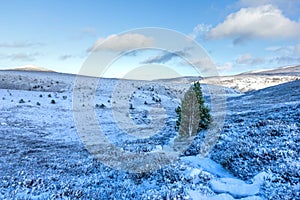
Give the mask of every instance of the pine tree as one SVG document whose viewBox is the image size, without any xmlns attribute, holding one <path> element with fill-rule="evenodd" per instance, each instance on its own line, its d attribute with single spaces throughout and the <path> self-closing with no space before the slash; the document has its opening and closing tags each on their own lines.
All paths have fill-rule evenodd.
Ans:
<svg viewBox="0 0 300 200">
<path fill-rule="evenodd" d="M 208 127 L 211 122 L 211 116 L 209 112 L 209 109 L 205 106 L 202 92 L 201 87 L 199 82 L 195 82 L 189 89 L 186 93 L 183 100 L 182 99 L 181 107 L 178 107 L 174 110 L 177 114 L 178 118 L 176 122 L 175 129 L 179 131 L 179 135 L 181 136 L 185 135 L 186 136 L 192 136 L 197 134 L 201 129 L 205 129 L 208 128 Z M 197 128 L 194 127 L 197 125 Z"/>
<path fill-rule="evenodd" d="M 209 125 L 211 122 L 211 117 L 209 108 L 206 106 L 205 106 L 202 92 L 201 87 L 199 82 L 196 82 L 192 87 L 193 90 L 196 94 L 199 105 L 200 118 L 199 121 L 198 131 L 200 131 L 202 129 L 207 129 Z"/>
<path fill-rule="evenodd" d="M 175 110 L 176 113 L 178 118 L 176 122 L 175 129 L 177 132 L 179 130 L 181 119 L 181 108 L 179 105 Z"/>
</svg>

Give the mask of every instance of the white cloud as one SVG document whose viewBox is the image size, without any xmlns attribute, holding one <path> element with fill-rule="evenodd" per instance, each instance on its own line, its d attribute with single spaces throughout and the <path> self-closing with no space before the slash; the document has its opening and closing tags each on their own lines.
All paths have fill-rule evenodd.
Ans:
<svg viewBox="0 0 300 200">
<path fill-rule="evenodd" d="M 12 61 L 33 61 L 37 59 L 35 58 L 41 54 L 38 53 L 12 53 L 14 54 L 4 55 L 0 56 L 4 59 L 8 59 Z"/>
<path fill-rule="evenodd" d="M 211 39 L 228 38 L 233 38 L 235 44 L 242 42 L 249 39 L 258 38 L 268 39 L 269 38 L 300 38 L 300 23 L 289 19 L 282 14 L 281 10 L 271 5 L 265 5 L 257 7 L 242 8 L 238 12 L 230 14 L 226 17 L 225 21 L 213 28 L 207 33 L 207 37 Z"/>
<path fill-rule="evenodd" d="M 213 76 L 218 74 L 216 70 L 216 68 L 215 64 L 211 58 L 207 57 L 204 57 L 200 58 L 191 60 L 189 64 L 194 65 L 192 66 L 197 66 L 197 68 L 203 77 L 204 76 Z"/>
<path fill-rule="evenodd" d="M 273 46 L 266 48 L 266 50 L 274 52 L 274 57 L 271 57 L 269 60 L 270 63 L 274 63 L 282 65 L 295 65 L 300 63 L 300 44 L 299 44 L 292 46 L 293 45 L 287 46 Z"/>
<path fill-rule="evenodd" d="M 248 54 L 245 54 L 237 58 L 236 61 L 237 64 L 250 65 L 256 65 L 264 63 L 264 59 L 260 58 L 254 58 L 251 54 L 247 53 Z"/>
<path fill-rule="evenodd" d="M 264 5 L 273 3 L 271 1 L 273 0 L 241 0 L 237 2 L 236 5 L 240 7 L 250 7 L 248 6 L 252 7 Z"/>
<path fill-rule="evenodd" d="M 199 35 L 204 34 L 210 30 L 211 29 L 211 25 L 202 24 L 198 24 L 193 30 L 193 32 L 189 34 L 189 37 L 193 39 L 196 39 Z"/>
<path fill-rule="evenodd" d="M 163 64 L 173 59 L 173 58 L 180 57 L 184 57 L 189 54 L 186 52 L 190 49 L 182 49 L 184 50 L 173 51 L 175 52 L 170 52 L 166 51 L 161 53 L 161 54 L 151 57 L 147 59 L 140 63 L 145 64 L 159 63 L 163 63 Z"/>
<path fill-rule="evenodd" d="M 294 47 L 292 46 L 269 46 L 271 47 L 267 47 L 266 50 L 272 52 L 274 52 L 282 54 L 288 55 L 292 53 L 293 53 L 294 49 Z"/>
<path fill-rule="evenodd" d="M 225 73 L 233 68 L 233 64 L 230 62 L 226 62 L 226 63 L 219 65 L 217 65 L 217 70 L 223 73 Z"/>
<path fill-rule="evenodd" d="M 214 65 L 214 64 L 210 58 L 209 57 L 206 57 L 197 59 L 191 61 L 191 64 L 194 65 L 198 66 L 203 67 L 204 70 L 208 68 L 212 68 Z"/>
<path fill-rule="evenodd" d="M 58 59 L 62 60 L 66 60 L 74 57 L 73 55 L 69 54 L 64 54 L 58 57 L 60 58 Z"/>
<path fill-rule="evenodd" d="M 270 60 L 271 63 L 275 63 L 274 62 L 277 64 L 292 65 L 298 65 L 300 62 L 300 57 L 283 56 L 282 56 L 277 56 L 279 57 L 275 57 Z"/>
<path fill-rule="evenodd" d="M 21 41 L 17 41 L 19 42 L 14 42 L 10 43 L 4 42 L 0 43 L 0 48 L 24 48 L 36 46 L 40 46 L 44 45 L 43 43 L 35 42 Z"/>
<path fill-rule="evenodd" d="M 252 55 L 250 54 L 245 54 L 237 58 L 236 63 L 239 64 L 245 64 L 247 62 L 252 59 Z"/>
<path fill-rule="evenodd" d="M 106 50 L 113 51 L 124 51 L 132 49 L 141 48 L 149 46 L 153 44 L 154 42 L 153 38 L 147 37 L 141 34 L 131 34 L 117 35 L 113 34 L 115 35 L 111 35 L 106 38 L 99 38 L 95 44 L 90 48 L 87 50 L 90 51 Z"/>
<path fill-rule="evenodd" d="M 291 56 L 300 56 L 300 44 L 298 44 L 294 46 L 290 45 L 291 46 L 271 46 L 266 48 L 267 52 L 268 51 L 274 52 L 278 54 L 279 53 L 280 55 Z"/>
<path fill-rule="evenodd" d="M 239 0 L 235 5 L 240 8 L 243 7 L 253 7 L 260 6 L 264 5 L 271 4 L 279 8 L 284 11 L 284 13 L 292 15 L 297 15 L 297 17 L 300 10 L 300 1 L 296 0 Z"/>
</svg>

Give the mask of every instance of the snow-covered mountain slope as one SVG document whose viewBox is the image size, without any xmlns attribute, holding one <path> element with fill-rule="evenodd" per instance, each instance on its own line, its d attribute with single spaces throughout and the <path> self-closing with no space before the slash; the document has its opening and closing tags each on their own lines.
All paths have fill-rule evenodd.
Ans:
<svg viewBox="0 0 300 200">
<path fill-rule="evenodd" d="M 200 80 L 200 83 L 216 84 L 231 88 L 236 89 L 240 91 L 245 92 L 262 89 L 268 87 L 274 86 L 280 84 L 300 79 L 300 66 L 296 66 L 294 67 L 285 67 L 262 71 L 257 71 L 249 72 L 233 76 L 214 77 L 210 77 Z"/>
<path fill-rule="evenodd" d="M 264 75 L 287 75 L 294 76 L 292 75 L 300 76 L 300 65 L 296 66 L 287 66 L 271 69 L 261 70 L 253 71 L 244 73 L 242 74 Z"/>
<path fill-rule="evenodd" d="M 71 75 L 36 72 L 1 72 L 0 97 L 0 181 L 0 199 L 149 199 L 236 199 L 291 199 L 299 194 L 299 160 L 297 152 L 299 152 L 299 120 L 300 100 L 299 81 L 289 83 L 244 94 L 225 88 L 228 95 L 226 119 L 220 139 L 208 158 L 202 159 L 195 155 L 199 149 L 197 145 L 206 131 L 201 132 L 185 155 L 170 164 L 159 166 L 157 170 L 141 173 L 130 173 L 104 165 L 89 153 L 86 145 L 82 143 L 74 118 L 74 114 L 85 114 L 74 108 L 73 90 L 76 77 Z M 93 111 L 111 143 L 128 152 L 134 152 L 142 154 L 161 151 L 176 135 L 174 128 L 176 117 L 174 110 L 179 103 L 179 99 L 189 87 L 189 83 L 148 82 L 110 79 L 100 79 L 93 103 Z M 135 139 L 133 136 L 142 131 L 152 131 L 148 126 L 154 121 L 154 129 L 159 126 L 162 120 L 161 107 L 165 108 L 165 121 L 162 128 L 148 138 Z M 119 124 L 126 128 L 129 122 L 136 124 L 137 128 L 131 130 L 130 134 L 121 133 L 112 112 L 114 108 L 119 116 Z M 94 93 L 83 93 L 91 90 L 95 83 L 94 78 L 88 78 L 81 87 L 83 98 L 88 98 Z M 205 98 L 208 104 L 210 99 L 206 85 L 202 85 Z M 90 108 L 86 101 L 78 101 L 84 111 Z M 90 120 L 85 118 L 86 128 L 93 126 Z M 106 154 L 112 157 L 113 153 L 107 150 Z M 127 91 L 131 86 L 135 87 L 133 91 Z M 97 144 L 102 141 L 93 141 Z M 239 185 L 239 190 L 235 189 Z"/>
<path fill-rule="evenodd" d="M 227 115 L 222 134 L 218 143 L 211 154 L 211 158 L 224 166 L 235 175 L 243 179 L 248 179 L 259 172 L 264 171 L 269 173 L 270 177 L 267 178 L 267 182 L 262 189 L 267 199 L 296 199 L 299 197 L 300 165 L 299 155 L 300 149 L 299 143 L 300 139 L 300 80 L 292 82 L 286 83 L 256 91 L 250 92 L 243 96 L 229 99 L 227 106 Z"/>
<path fill-rule="evenodd" d="M 53 72 L 32 71 L 12 70 L 0 70 L 0 88 L 3 89 L 24 90 L 37 91 L 45 91 L 60 92 L 64 91 L 71 90 L 73 83 L 75 79 L 75 76 L 70 74 L 64 74 Z"/>
<path fill-rule="evenodd" d="M 54 71 L 49 69 L 34 65 L 23 65 L 25 66 L 21 66 L 14 68 L 9 69 L 7 70 L 18 71 L 33 71 L 48 72 L 54 72 Z"/>
</svg>

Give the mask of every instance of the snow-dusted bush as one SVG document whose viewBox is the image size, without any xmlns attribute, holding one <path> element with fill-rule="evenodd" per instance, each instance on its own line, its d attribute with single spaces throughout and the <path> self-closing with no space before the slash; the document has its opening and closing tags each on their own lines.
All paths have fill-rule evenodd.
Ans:
<svg viewBox="0 0 300 200">
<path fill-rule="evenodd" d="M 107 107 L 103 104 L 96 104 L 96 108 L 104 108 Z"/>
</svg>

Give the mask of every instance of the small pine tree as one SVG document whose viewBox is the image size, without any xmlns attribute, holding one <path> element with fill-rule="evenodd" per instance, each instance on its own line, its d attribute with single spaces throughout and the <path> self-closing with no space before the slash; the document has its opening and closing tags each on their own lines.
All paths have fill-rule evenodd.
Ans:
<svg viewBox="0 0 300 200">
<path fill-rule="evenodd" d="M 195 82 L 189 89 L 186 93 L 183 100 L 182 101 L 181 107 L 178 107 L 174 110 L 177 114 L 178 118 L 176 122 L 175 129 L 178 130 L 180 135 L 185 135 L 188 133 L 189 137 L 194 135 L 202 129 L 204 129 L 208 128 L 209 124 L 211 123 L 211 119 L 210 110 L 205 106 L 202 92 L 201 87 L 199 82 Z M 195 130 L 195 124 L 197 124 L 197 128 Z"/>
<path fill-rule="evenodd" d="M 200 131 L 202 129 L 207 129 L 209 125 L 210 124 L 212 119 L 211 117 L 209 108 L 206 106 L 205 106 L 202 92 L 201 87 L 199 82 L 196 82 L 192 87 L 192 88 L 195 93 L 199 104 L 200 118 L 199 122 L 198 131 Z"/>
<path fill-rule="evenodd" d="M 179 105 L 175 110 L 176 113 L 178 118 L 176 122 L 175 129 L 177 132 L 179 130 L 181 119 L 181 108 Z"/>
</svg>

